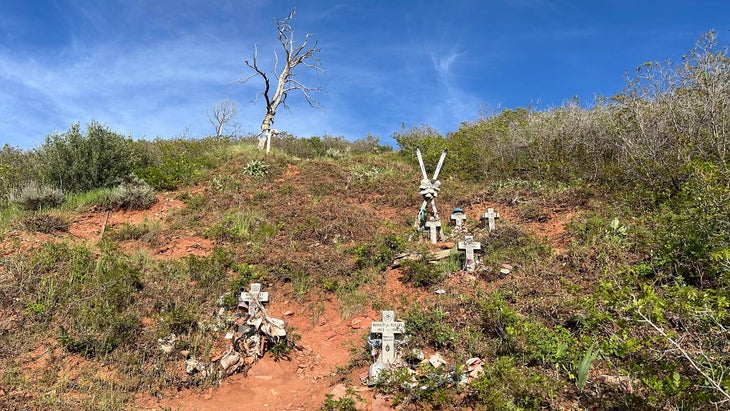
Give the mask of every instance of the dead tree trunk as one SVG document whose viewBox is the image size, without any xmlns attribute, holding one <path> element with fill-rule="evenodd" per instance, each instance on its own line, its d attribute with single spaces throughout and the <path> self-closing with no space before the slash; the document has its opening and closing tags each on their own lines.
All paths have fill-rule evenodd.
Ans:
<svg viewBox="0 0 730 411">
<path fill-rule="evenodd" d="M 244 83 L 255 77 L 261 77 L 264 82 L 264 90 L 257 95 L 262 95 L 266 103 L 266 111 L 261 123 L 258 139 L 258 147 L 261 151 L 266 147 L 266 154 L 270 152 L 270 139 L 275 133 L 272 128 L 278 107 L 282 105 L 289 110 L 286 100 L 289 92 L 298 91 L 302 93 L 306 101 L 311 107 L 320 108 L 319 102 L 311 95 L 311 91 L 321 91 L 321 87 L 309 87 L 294 78 L 298 65 L 319 72 L 324 72 L 317 54 L 320 52 L 316 40 L 310 46 L 311 34 L 306 34 L 304 40 L 300 43 L 295 42 L 293 30 L 289 23 L 297 10 L 293 10 L 288 16 L 281 20 L 277 19 L 278 38 L 286 57 L 280 72 L 278 72 L 278 66 L 279 60 L 278 55 L 275 51 L 276 61 L 272 72 L 268 73 L 259 67 L 256 47 L 251 62 L 245 59 L 245 64 L 254 72 L 240 81 Z M 272 86 L 269 74 L 275 78 L 276 84 L 272 91 Z"/>
</svg>

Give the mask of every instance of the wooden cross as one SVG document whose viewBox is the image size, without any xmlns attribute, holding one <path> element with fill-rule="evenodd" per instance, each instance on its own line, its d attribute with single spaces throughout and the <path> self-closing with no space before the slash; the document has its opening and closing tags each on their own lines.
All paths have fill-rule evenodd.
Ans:
<svg viewBox="0 0 730 411">
<path fill-rule="evenodd" d="M 495 212 L 493 208 L 488 208 L 487 212 L 481 215 L 481 219 L 482 221 L 487 220 L 488 222 L 489 230 L 490 232 L 494 231 L 495 227 L 496 227 L 495 223 L 495 219 L 499 219 L 500 217 L 499 213 Z"/>
<path fill-rule="evenodd" d="M 457 246 L 458 250 L 466 251 L 466 257 L 465 268 L 467 272 L 474 272 L 476 267 L 475 250 L 481 250 L 481 243 L 473 240 L 473 236 L 465 236 L 464 242 L 458 242 Z"/>
<path fill-rule="evenodd" d="M 249 292 L 243 291 L 240 296 L 239 301 L 248 303 L 248 310 L 249 316 L 253 317 L 258 311 L 259 307 L 261 303 L 269 301 L 269 297 L 268 292 L 261 292 L 261 283 L 252 283 L 251 287 Z"/>
<path fill-rule="evenodd" d="M 455 227 L 458 231 L 459 230 L 463 229 L 463 224 L 466 219 L 466 215 L 464 213 L 461 209 L 457 208 L 453 212 L 450 217 L 450 221 L 454 222 Z"/>
<path fill-rule="evenodd" d="M 382 322 L 372 322 L 371 327 L 371 333 L 378 333 L 382 335 L 382 346 L 378 362 L 388 365 L 394 363 L 396 359 L 395 344 L 395 334 L 405 334 L 405 323 L 395 321 L 394 311 L 382 311 Z"/>
</svg>

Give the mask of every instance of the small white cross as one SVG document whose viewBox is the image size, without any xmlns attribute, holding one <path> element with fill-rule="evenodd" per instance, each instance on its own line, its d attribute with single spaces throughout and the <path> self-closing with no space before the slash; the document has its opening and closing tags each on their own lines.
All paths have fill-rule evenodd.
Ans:
<svg viewBox="0 0 730 411">
<path fill-rule="evenodd" d="M 465 216 L 464 212 L 459 209 L 460 210 L 456 210 L 451 214 L 450 219 L 450 221 L 454 222 L 455 227 L 457 230 L 461 230 L 463 228 L 463 224 L 466 219 L 466 214 Z"/>
<path fill-rule="evenodd" d="M 269 301 L 269 297 L 268 292 L 261 292 L 261 283 L 252 283 L 251 286 L 250 291 L 246 292 L 246 291 L 241 292 L 239 300 L 240 301 L 248 303 L 248 310 L 249 316 L 253 316 L 257 313 L 260 303 L 267 302 Z"/>
<path fill-rule="evenodd" d="M 486 220 L 488 221 L 489 231 L 492 232 L 496 228 L 495 219 L 499 219 L 500 217 L 499 213 L 495 212 L 493 208 L 488 208 L 487 212 L 481 215 L 481 221 Z"/>
<path fill-rule="evenodd" d="M 436 244 L 441 233 L 441 229 L 442 225 L 440 220 L 433 219 L 431 216 L 431 219 L 425 223 L 426 226 L 429 230 L 431 243 Z"/>
<path fill-rule="evenodd" d="M 465 251 L 466 257 L 465 268 L 467 272 L 474 272 L 476 267 L 475 250 L 481 250 L 481 243 L 473 240 L 473 236 L 465 236 L 464 242 L 459 242 L 457 245 L 458 250 Z"/>
</svg>

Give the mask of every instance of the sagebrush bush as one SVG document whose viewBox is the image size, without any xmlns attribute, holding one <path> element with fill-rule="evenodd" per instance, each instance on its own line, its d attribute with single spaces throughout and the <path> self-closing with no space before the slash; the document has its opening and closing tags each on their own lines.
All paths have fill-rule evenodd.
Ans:
<svg viewBox="0 0 730 411">
<path fill-rule="evenodd" d="M 134 177 L 112 189 L 109 193 L 107 199 L 109 207 L 131 210 L 141 210 L 148 209 L 156 202 L 155 191 L 151 186 L 141 179 Z"/>
<path fill-rule="evenodd" d="M 41 184 L 36 181 L 30 181 L 17 191 L 11 193 L 9 198 L 10 202 L 15 204 L 26 210 L 37 210 L 50 207 L 56 207 L 62 204 L 65 199 L 64 193 L 59 189 L 46 185 Z"/>
</svg>

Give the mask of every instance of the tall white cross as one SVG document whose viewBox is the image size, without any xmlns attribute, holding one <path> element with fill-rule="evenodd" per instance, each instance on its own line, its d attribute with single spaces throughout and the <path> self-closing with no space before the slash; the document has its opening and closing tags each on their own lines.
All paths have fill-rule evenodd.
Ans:
<svg viewBox="0 0 730 411">
<path fill-rule="evenodd" d="M 481 243 L 473 240 L 473 236 L 465 236 L 464 241 L 458 242 L 457 246 L 458 250 L 465 251 L 466 257 L 465 268 L 467 272 L 474 272 L 476 265 L 475 250 L 481 250 Z"/>
<path fill-rule="evenodd" d="M 431 244 L 435 244 L 438 242 L 438 238 L 441 237 L 441 229 L 442 225 L 440 220 L 437 220 L 432 217 L 425 225 L 429 230 Z"/>
<path fill-rule="evenodd" d="M 258 311 L 259 307 L 261 303 L 269 301 L 269 297 L 268 292 L 261 292 L 261 283 L 252 283 L 251 287 L 249 292 L 243 291 L 240 296 L 239 301 L 248 303 L 248 310 L 249 316 L 254 316 Z"/>
<path fill-rule="evenodd" d="M 388 365 L 394 363 L 396 359 L 395 344 L 395 334 L 405 334 L 405 323 L 395 321 L 394 311 L 382 311 L 382 322 L 372 322 L 371 327 L 371 333 L 379 333 L 382 337 L 382 346 L 378 362 Z"/>
<path fill-rule="evenodd" d="M 495 212 L 493 208 L 488 208 L 487 212 L 481 215 L 481 220 L 487 220 L 488 222 L 489 231 L 492 232 L 496 228 L 495 219 L 499 219 L 500 217 L 499 213 Z"/>
</svg>

